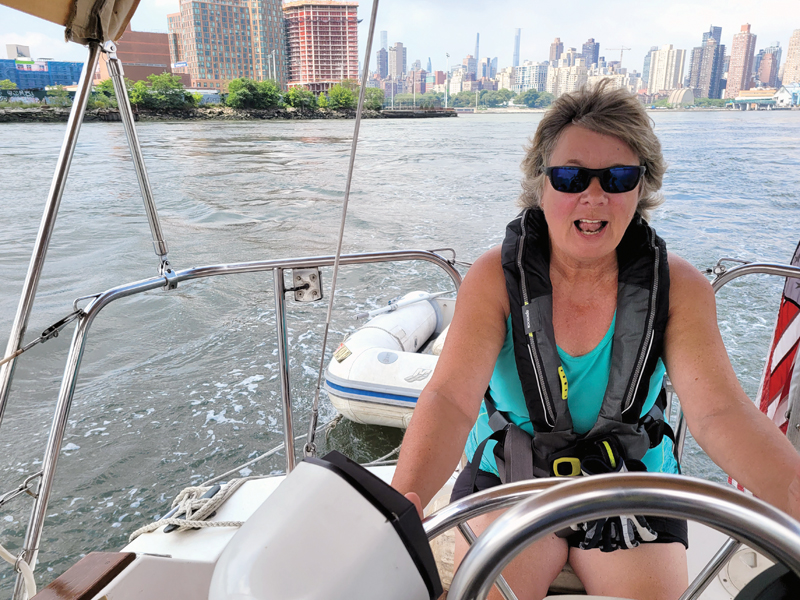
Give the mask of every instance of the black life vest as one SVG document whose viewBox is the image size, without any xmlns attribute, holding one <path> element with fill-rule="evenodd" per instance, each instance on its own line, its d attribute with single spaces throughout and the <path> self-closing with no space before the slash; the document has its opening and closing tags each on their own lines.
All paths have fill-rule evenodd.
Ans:
<svg viewBox="0 0 800 600">
<path fill-rule="evenodd" d="M 546 476 L 580 474 L 580 460 L 600 443 L 610 444 L 615 454 L 624 460 L 640 460 L 649 449 L 659 444 L 665 434 L 674 439 L 670 428 L 663 419 L 664 398 L 643 418 L 641 412 L 649 390 L 649 382 L 662 351 L 669 310 L 669 274 L 666 244 L 637 212 L 617 248 L 618 278 L 616 322 L 612 345 L 611 372 L 597 421 L 588 433 L 575 433 L 568 405 L 568 384 L 557 352 L 552 317 L 553 298 L 550 277 L 550 245 L 547 225 L 542 210 L 528 208 L 508 225 L 502 248 L 502 261 L 510 307 L 515 360 L 528 410 L 535 434 L 533 440 L 519 428 L 510 424 L 493 406 L 487 393 L 487 408 L 498 445 L 494 450 L 499 463 L 514 471 L 500 475 L 504 482 Z M 528 460 L 516 460 L 512 469 L 508 459 L 527 445 Z"/>
</svg>

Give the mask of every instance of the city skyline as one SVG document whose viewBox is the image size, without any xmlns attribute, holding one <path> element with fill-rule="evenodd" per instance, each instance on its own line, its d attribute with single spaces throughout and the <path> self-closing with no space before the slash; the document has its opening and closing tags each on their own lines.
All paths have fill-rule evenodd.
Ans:
<svg viewBox="0 0 800 600">
<path fill-rule="evenodd" d="M 490 10 L 483 2 L 446 0 L 434 2 L 420 0 L 384 1 L 379 8 L 370 67 L 375 70 L 375 53 L 379 47 L 379 31 L 387 31 L 389 46 L 401 41 L 407 49 L 409 64 L 418 58 L 425 65 L 430 56 L 434 70 L 445 70 L 445 53 L 450 52 L 451 64 L 474 52 L 476 34 L 481 33 L 481 55 L 497 57 L 500 68 L 512 65 L 515 28 L 521 28 L 520 60 L 542 61 L 548 58 L 550 44 L 555 37 L 560 37 L 566 49 L 574 47 L 580 52 L 582 44 L 590 37 L 600 43 L 599 52 L 607 61 L 618 60 L 618 51 L 609 50 L 623 45 L 632 49 L 624 53 L 623 66 L 640 71 L 649 47 L 670 44 L 689 53 L 697 44 L 698 36 L 712 24 L 723 28 L 722 43 L 730 48 L 733 36 L 744 23 L 751 23 L 751 29 L 758 37 L 757 49 L 779 42 L 786 49 L 793 29 L 800 28 L 800 7 L 796 0 L 772 0 L 756 6 L 755 2 L 711 0 L 700 7 L 686 4 L 660 5 L 643 5 L 611 0 L 599 7 L 596 3 L 580 2 L 567 18 L 553 10 L 543 12 L 520 0 L 493 4 Z M 30 46 L 34 55 L 61 60 L 85 60 L 85 50 L 77 45 L 63 43 L 63 28 L 0 6 L 0 45 L 16 43 Z M 143 0 L 131 24 L 136 31 L 167 31 L 167 15 L 178 10 L 178 0 Z M 366 0 L 359 3 L 359 59 L 363 60 L 372 1 Z M 497 19 L 499 10 L 503 15 L 514 14 L 513 27 L 488 23 L 507 23 L 508 19 Z M 637 19 L 624 18 L 625 10 L 635 7 Z"/>
</svg>

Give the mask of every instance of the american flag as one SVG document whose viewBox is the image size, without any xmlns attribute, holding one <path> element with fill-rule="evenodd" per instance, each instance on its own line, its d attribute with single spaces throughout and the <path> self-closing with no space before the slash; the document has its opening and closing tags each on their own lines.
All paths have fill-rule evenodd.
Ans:
<svg viewBox="0 0 800 600">
<path fill-rule="evenodd" d="M 800 357 L 798 353 L 800 338 L 800 278 L 787 278 L 784 288 L 776 325 L 757 397 L 757 402 L 761 411 L 767 415 L 785 435 L 788 427 L 788 417 L 787 413 L 790 390 L 794 368 L 800 369 Z M 793 254 L 791 265 L 800 267 L 800 243 Z M 747 491 L 737 482 L 730 477 L 728 482 L 743 491 Z M 795 381 L 796 386 L 800 381 Z"/>
</svg>

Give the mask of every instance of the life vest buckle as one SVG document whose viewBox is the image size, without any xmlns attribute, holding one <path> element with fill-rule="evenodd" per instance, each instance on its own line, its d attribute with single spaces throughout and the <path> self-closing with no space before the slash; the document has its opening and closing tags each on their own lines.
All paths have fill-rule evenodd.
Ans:
<svg viewBox="0 0 800 600">
<path fill-rule="evenodd" d="M 554 460 L 552 466 L 552 471 L 556 477 L 572 477 L 581 475 L 581 460 L 576 457 L 561 457 Z"/>
</svg>

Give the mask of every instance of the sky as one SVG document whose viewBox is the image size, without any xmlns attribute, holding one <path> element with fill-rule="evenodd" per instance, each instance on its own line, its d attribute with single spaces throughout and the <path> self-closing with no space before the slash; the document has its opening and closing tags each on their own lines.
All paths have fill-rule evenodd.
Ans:
<svg viewBox="0 0 800 600">
<path fill-rule="evenodd" d="M 420 58 L 424 69 L 430 56 L 434 70 L 445 70 L 447 52 L 452 66 L 474 52 L 476 33 L 480 33 L 480 56 L 498 57 L 499 67 L 511 66 L 515 28 L 522 28 L 520 60 L 548 60 L 550 43 L 558 36 L 566 47 L 578 48 L 591 36 L 600 44 L 600 55 L 618 61 L 620 52 L 611 48 L 628 47 L 623 56 L 623 66 L 641 71 L 644 57 L 650 47 L 669 44 L 687 51 L 686 73 L 691 49 L 700 44 L 703 32 L 713 25 L 722 27 L 722 40 L 729 52 L 733 34 L 745 23 L 751 23 L 751 32 L 757 35 L 757 50 L 778 41 L 784 49 L 782 61 L 786 59 L 786 50 L 792 30 L 800 28 L 800 0 L 706 0 L 663 2 L 635 2 L 619 0 L 574 0 L 565 3 L 522 0 L 380 0 L 371 62 L 374 69 L 374 53 L 380 42 L 380 31 L 387 30 L 389 45 L 400 40 L 408 49 L 408 64 Z M 0 6 L 0 57 L 5 58 L 5 44 L 16 43 L 30 46 L 33 57 L 83 61 L 86 54 L 85 48 L 63 42 L 63 28 Z M 142 0 L 132 22 L 133 30 L 167 32 L 166 14 L 178 11 L 178 0 Z M 364 0 L 359 5 L 359 55 L 363 62 L 373 0 Z"/>
</svg>

